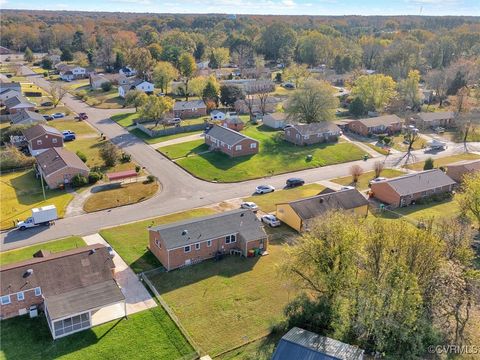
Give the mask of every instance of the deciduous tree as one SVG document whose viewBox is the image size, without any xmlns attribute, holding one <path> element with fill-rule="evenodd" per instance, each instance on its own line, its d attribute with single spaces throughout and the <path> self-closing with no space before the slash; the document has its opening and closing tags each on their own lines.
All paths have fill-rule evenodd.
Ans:
<svg viewBox="0 0 480 360">
<path fill-rule="evenodd" d="M 144 105 L 140 108 L 140 113 L 143 118 L 155 121 L 155 127 L 164 120 L 165 114 L 173 109 L 174 100 L 168 97 L 149 96 Z"/>
<path fill-rule="evenodd" d="M 387 106 L 396 94 L 395 87 L 396 89 L 396 84 L 392 77 L 381 74 L 370 75 L 360 76 L 355 82 L 352 92 L 353 95 L 359 97 L 363 102 L 367 110 L 383 110 L 385 106 Z"/>
<path fill-rule="evenodd" d="M 196 65 L 195 60 L 192 55 L 184 53 L 180 56 L 179 61 L 179 69 L 180 73 L 183 78 L 183 80 L 185 88 L 185 93 L 186 101 L 188 101 L 189 95 L 189 82 L 195 73 L 196 69 Z"/>
<path fill-rule="evenodd" d="M 170 82 L 178 77 L 178 71 L 170 62 L 158 62 L 154 68 L 153 73 L 153 80 L 156 86 L 160 88 L 162 93 L 166 93 L 168 90 L 168 86 Z"/>
<path fill-rule="evenodd" d="M 51 100 L 53 104 L 54 108 L 56 108 L 61 101 L 68 92 L 67 88 L 59 84 L 51 84 L 49 89 Z"/>
</svg>

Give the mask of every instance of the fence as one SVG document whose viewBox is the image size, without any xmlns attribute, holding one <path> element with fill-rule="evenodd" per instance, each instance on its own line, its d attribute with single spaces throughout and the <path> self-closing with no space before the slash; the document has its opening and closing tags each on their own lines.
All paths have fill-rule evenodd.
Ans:
<svg viewBox="0 0 480 360">
<path fill-rule="evenodd" d="M 153 137 L 172 135 L 181 133 L 197 131 L 206 129 L 207 123 L 195 124 L 183 126 L 173 127 L 166 128 L 161 130 L 154 130 L 147 128 L 144 124 L 137 123 L 135 127 L 148 135 L 148 136 Z"/>
</svg>

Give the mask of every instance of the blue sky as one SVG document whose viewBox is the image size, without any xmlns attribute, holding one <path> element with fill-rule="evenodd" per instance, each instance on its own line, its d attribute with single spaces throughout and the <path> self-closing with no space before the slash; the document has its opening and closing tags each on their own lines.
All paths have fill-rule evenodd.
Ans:
<svg viewBox="0 0 480 360">
<path fill-rule="evenodd" d="M 480 0 L 329 0 L 175 0 L 84 0 L 80 1 L 58 0 L 0 0 L 0 8 L 48 10 L 75 10 L 98 11 L 144 12 L 163 13 L 212 13 L 255 14 L 342 15 L 468 15 L 480 16 Z"/>
</svg>

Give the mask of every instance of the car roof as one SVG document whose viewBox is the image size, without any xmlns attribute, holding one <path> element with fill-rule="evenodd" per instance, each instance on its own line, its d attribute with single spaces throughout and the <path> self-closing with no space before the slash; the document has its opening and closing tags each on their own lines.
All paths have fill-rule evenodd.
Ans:
<svg viewBox="0 0 480 360">
<path fill-rule="evenodd" d="M 303 181 L 303 179 L 297 177 L 295 178 L 290 178 L 286 181 Z"/>
</svg>

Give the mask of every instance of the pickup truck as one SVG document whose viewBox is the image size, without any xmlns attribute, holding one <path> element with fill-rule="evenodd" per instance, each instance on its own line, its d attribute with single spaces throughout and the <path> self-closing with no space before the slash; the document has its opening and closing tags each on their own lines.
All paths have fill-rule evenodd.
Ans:
<svg viewBox="0 0 480 360">
<path fill-rule="evenodd" d="M 32 209 L 32 216 L 23 221 L 17 222 L 16 227 L 17 229 L 22 230 L 33 227 L 41 225 L 50 225 L 50 223 L 58 218 L 57 211 L 55 205 L 48 205 L 46 206 Z"/>
</svg>

